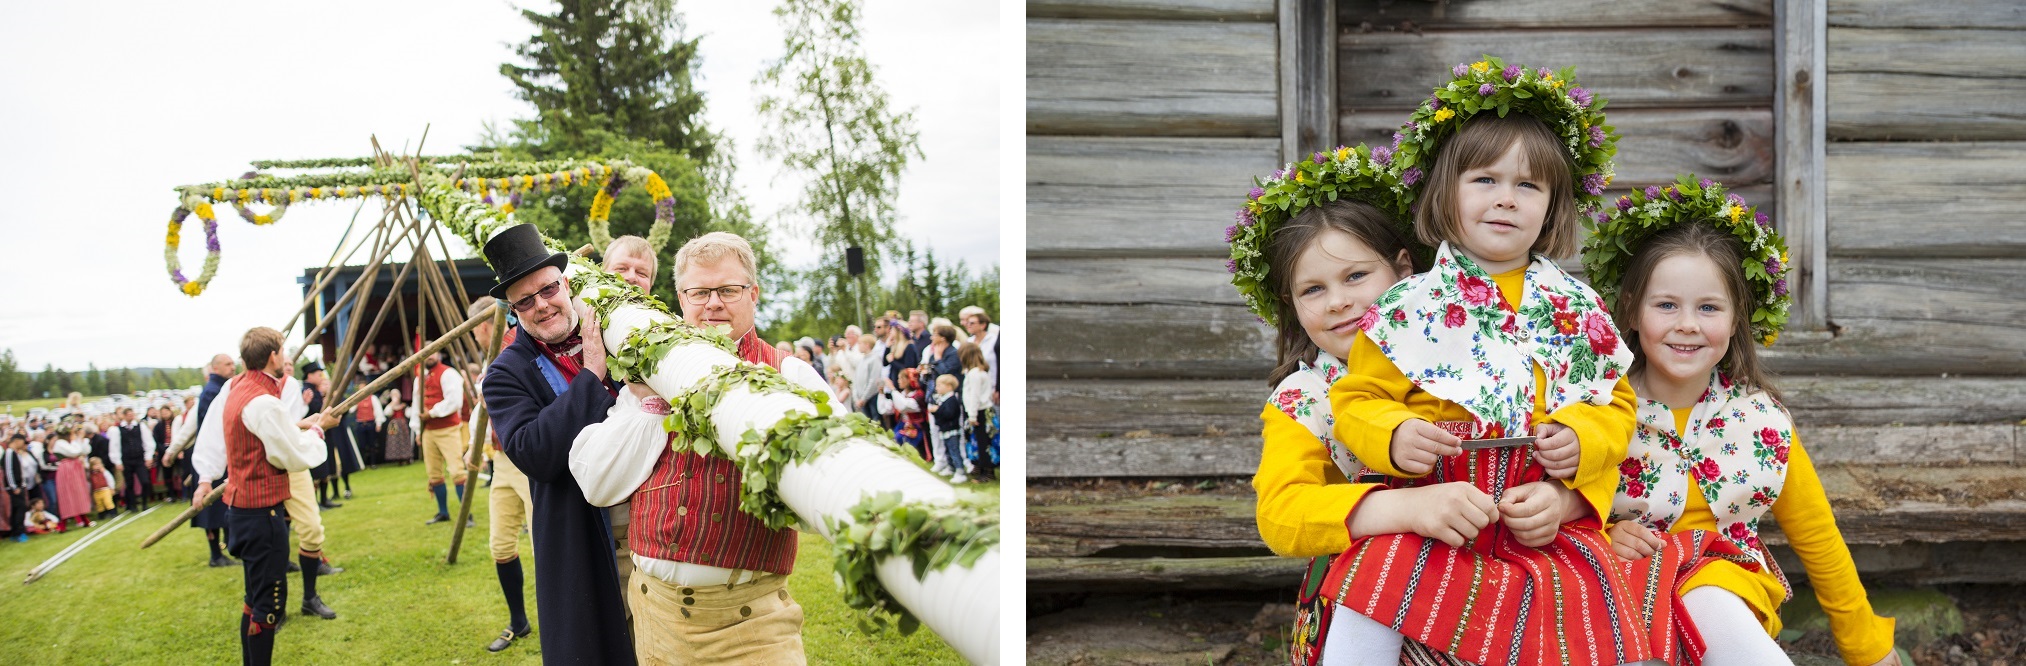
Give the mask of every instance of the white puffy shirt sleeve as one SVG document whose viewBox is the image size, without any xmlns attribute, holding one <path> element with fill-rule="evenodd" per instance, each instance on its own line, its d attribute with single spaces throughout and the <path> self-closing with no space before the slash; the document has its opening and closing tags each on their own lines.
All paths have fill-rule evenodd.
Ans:
<svg viewBox="0 0 2026 666">
<path fill-rule="evenodd" d="M 104 464 L 116 467 L 123 467 L 121 433 L 119 427 L 115 426 L 107 433 L 109 442 L 107 458 Z"/>
<path fill-rule="evenodd" d="M 290 410 L 281 399 L 263 395 L 250 399 L 241 411 L 242 422 L 265 446 L 267 461 L 277 467 L 291 472 L 307 470 L 323 463 L 327 456 L 327 447 L 316 431 L 299 429 L 296 424 L 300 418 L 291 418 Z"/>
<path fill-rule="evenodd" d="M 569 457 L 570 470 L 588 502 L 598 507 L 609 507 L 625 501 L 646 481 L 668 440 L 668 434 L 662 427 L 662 415 L 645 411 L 641 400 L 630 390 L 621 390 L 605 421 L 586 425 L 574 439 Z"/>
<path fill-rule="evenodd" d="M 185 412 L 177 417 L 171 437 L 171 441 L 168 446 L 166 456 L 174 458 L 190 446 L 196 435 L 198 422 L 194 408 Z"/>
<path fill-rule="evenodd" d="M 440 388 L 444 397 L 436 406 L 428 410 L 428 418 L 440 418 L 445 417 L 460 410 L 463 406 L 462 377 L 456 370 L 447 368 L 440 377 L 439 382 Z"/>
</svg>

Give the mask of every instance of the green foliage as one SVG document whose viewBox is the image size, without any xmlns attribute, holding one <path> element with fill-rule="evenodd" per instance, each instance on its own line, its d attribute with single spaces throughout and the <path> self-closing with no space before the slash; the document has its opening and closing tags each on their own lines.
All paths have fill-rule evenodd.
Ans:
<svg viewBox="0 0 2026 666">
<path fill-rule="evenodd" d="M 799 287 L 791 300 L 796 306 L 773 313 L 768 331 L 770 339 L 790 340 L 805 336 L 820 339 L 841 334 L 847 324 L 867 326 L 872 315 L 889 310 L 904 312 L 919 309 L 934 316 L 948 316 L 954 321 L 959 309 L 976 304 L 997 322 L 1000 314 L 1000 279 L 997 265 L 973 271 L 964 261 L 940 262 L 927 252 L 917 252 L 910 241 L 901 238 L 895 271 L 887 283 L 871 285 L 864 297 L 865 315 L 855 314 L 856 298 L 855 287 L 840 265 L 819 264 L 808 269 L 792 272 L 789 282 Z"/>
<path fill-rule="evenodd" d="M 538 31 L 514 50 L 527 64 L 502 63 L 500 70 L 518 89 L 517 96 L 538 109 L 538 119 L 518 122 L 524 134 L 572 140 L 602 134 L 632 137 L 704 163 L 714 155 L 718 138 L 703 124 L 704 97 L 694 86 L 698 40 L 683 38 L 683 23 L 673 0 L 558 0 L 553 14 L 523 9 L 522 14 Z M 670 173 L 648 164 L 667 178 Z"/>
<path fill-rule="evenodd" d="M 16 400 L 30 397 L 29 390 L 31 383 L 30 377 L 19 370 L 18 362 L 10 349 L 0 350 L 0 400 Z"/>
<path fill-rule="evenodd" d="M 844 591 L 846 605 L 867 612 L 860 626 L 868 634 L 885 628 L 891 615 L 898 615 L 897 627 L 904 636 L 915 630 L 920 622 L 887 591 L 876 576 L 878 562 L 895 557 L 908 557 L 918 581 L 929 571 L 940 570 L 953 564 L 969 568 L 999 542 L 999 524 L 997 508 L 967 499 L 948 504 L 904 503 L 896 490 L 867 497 L 850 510 L 851 521 L 826 519 L 834 541 L 836 573 Z"/>
<path fill-rule="evenodd" d="M 677 345 L 693 342 L 703 342 L 733 355 L 737 354 L 737 344 L 721 332 L 701 330 L 688 325 L 679 318 L 654 323 L 636 330 L 629 335 L 624 345 L 619 350 L 610 350 L 607 361 L 612 379 L 621 382 L 644 382 L 670 350 Z"/>
<path fill-rule="evenodd" d="M 92 363 L 88 363 L 88 369 L 84 375 L 82 391 L 88 395 L 106 395 L 110 392 L 106 388 L 106 383 L 103 373 Z"/>
<path fill-rule="evenodd" d="M 781 473 L 791 463 L 814 459 L 848 439 L 857 438 L 884 443 L 897 454 L 919 460 L 897 444 L 891 434 L 869 418 L 856 412 L 831 417 L 827 398 L 805 394 L 816 405 L 817 413 L 792 413 L 778 421 L 766 431 L 750 430 L 743 434 L 731 458 L 738 463 L 742 474 L 741 510 L 758 518 L 770 528 L 784 527 L 797 522 L 797 515 L 779 498 L 778 490 Z"/>
<path fill-rule="evenodd" d="M 785 52 L 754 81 L 763 91 L 757 104 L 762 119 L 769 127 L 758 146 L 765 155 L 778 159 L 788 171 L 807 178 L 799 199 L 784 215 L 806 221 L 812 239 L 832 265 L 813 270 L 832 273 L 821 282 L 834 292 L 846 247 L 864 248 L 869 282 L 877 283 L 889 253 L 896 250 L 895 208 L 900 176 L 911 158 L 921 157 L 912 111 L 896 112 L 889 108 L 887 95 L 874 80 L 874 71 L 865 56 L 856 25 L 861 9 L 858 0 L 788 0 L 775 9 L 785 36 Z"/>
</svg>

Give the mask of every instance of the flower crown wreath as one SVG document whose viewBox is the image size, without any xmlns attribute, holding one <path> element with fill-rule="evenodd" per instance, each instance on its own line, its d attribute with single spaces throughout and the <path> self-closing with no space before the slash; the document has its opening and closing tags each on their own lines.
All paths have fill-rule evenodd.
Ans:
<svg viewBox="0 0 2026 666">
<path fill-rule="evenodd" d="M 1265 247 L 1280 226 L 1308 207 L 1348 198 L 1373 205 L 1394 222 L 1394 229 L 1411 242 L 1414 237 L 1403 193 L 1407 189 L 1388 166 L 1391 154 L 1377 154 L 1362 143 L 1354 148 L 1341 146 L 1329 152 L 1316 152 L 1311 158 L 1277 171 L 1263 180 L 1256 178 L 1245 203 L 1236 214 L 1237 224 L 1227 228 L 1225 239 L 1232 246 L 1227 269 L 1232 275 L 1232 283 L 1244 298 L 1249 309 L 1263 322 L 1278 326 L 1276 287 L 1269 280 Z"/>
<path fill-rule="evenodd" d="M 1592 235 L 1585 243 L 1580 256 L 1590 283 L 1607 303 L 1614 302 L 1629 262 L 1641 246 L 1661 231 L 1681 225 L 1706 223 L 1739 239 L 1744 252 L 1743 271 L 1752 295 L 1750 326 L 1754 337 L 1770 347 L 1787 321 L 1791 302 L 1787 274 L 1790 268 L 1786 243 L 1765 214 L 1746 204 L 1743 199 L 1712 180 L 1683 175 L 1672 186 L 1649 186 L 1643 191 L 1619 198 L 1606 220 L 1592 225 Z"/>
<path fill-rule="evenodd" d="M 1452 80 L 1438 87 L 1394 136 L 1394 145 L 1388 158 L 1399 179 L 1409 188 L 1403 200 L 1411 205 L 1421 193 L 1415 187 L 1425 175 L 1422 166 L 1435 158 L 1443 141 L 1453 136 L 1465 122 L 1481 112 L 1494 111 L 1502 118 L 1515 109 L 1541 121 L 1561 138 L 1572 162 L 1572 183 L 1576 184 L 1578 211 L 1591 216 L 1601 207 L 1601 195 L 1614 176 L 1614 159 L 1617 137 L 1613 127 L 1605 124 L 1605 99 L 1576 85 L 1573 67 L 1555 71 L 1504 64 L 1499 58 L 1486 56 L 1479 62 L 1455 65 Z"/>
</svg>

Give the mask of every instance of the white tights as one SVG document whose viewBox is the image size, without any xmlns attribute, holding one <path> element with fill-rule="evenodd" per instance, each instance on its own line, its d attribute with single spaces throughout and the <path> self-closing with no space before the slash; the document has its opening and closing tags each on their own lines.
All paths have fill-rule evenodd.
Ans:
<svg viewBox="0 0 2026 666">
<path fill-rule="evenodd" d="M 1399 664 L 1404 636 L 1388 627 L 1339 604 L 1332 615 L 1321 658 L 1322 666 L 1390 666 Z"/>
<path fill-rule="evenodd" d="M 1706 648 L 1703 663 L 1707 666 L 1784 664 L 1790 666 L 1792 662 L 1741 598 L 1732 592 L 1712 586 L 1694 588 L 1682 597 L 1683 606 L 1701 634 Z"/>
</svg>

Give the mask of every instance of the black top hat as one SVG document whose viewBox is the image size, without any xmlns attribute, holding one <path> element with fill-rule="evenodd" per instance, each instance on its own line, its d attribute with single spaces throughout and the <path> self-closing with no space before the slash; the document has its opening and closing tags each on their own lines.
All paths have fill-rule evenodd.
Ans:
<svg viewBox="0 0 2026 666">
<path fill-rule="evenodd" d="M 496 273 L 498 282 L 489 292 L 494 298 L 505 299 L 507 286 L 545 266 L 553 266 L 561 270 L 568 263 L 568 254 L 559 252 L 551 252 L 543 243 L 539 232 L 533 224 L 518 224 L 503 230 L 485 243 L 482 253 Z"/>
<path fill-rule="evenodd" d="M 301 378 L 306 379 L 310 375 L 315 373 L 324 371 L 324 367 L 317 361 L 311 360 L 301 368 Z"/>
</svg>

